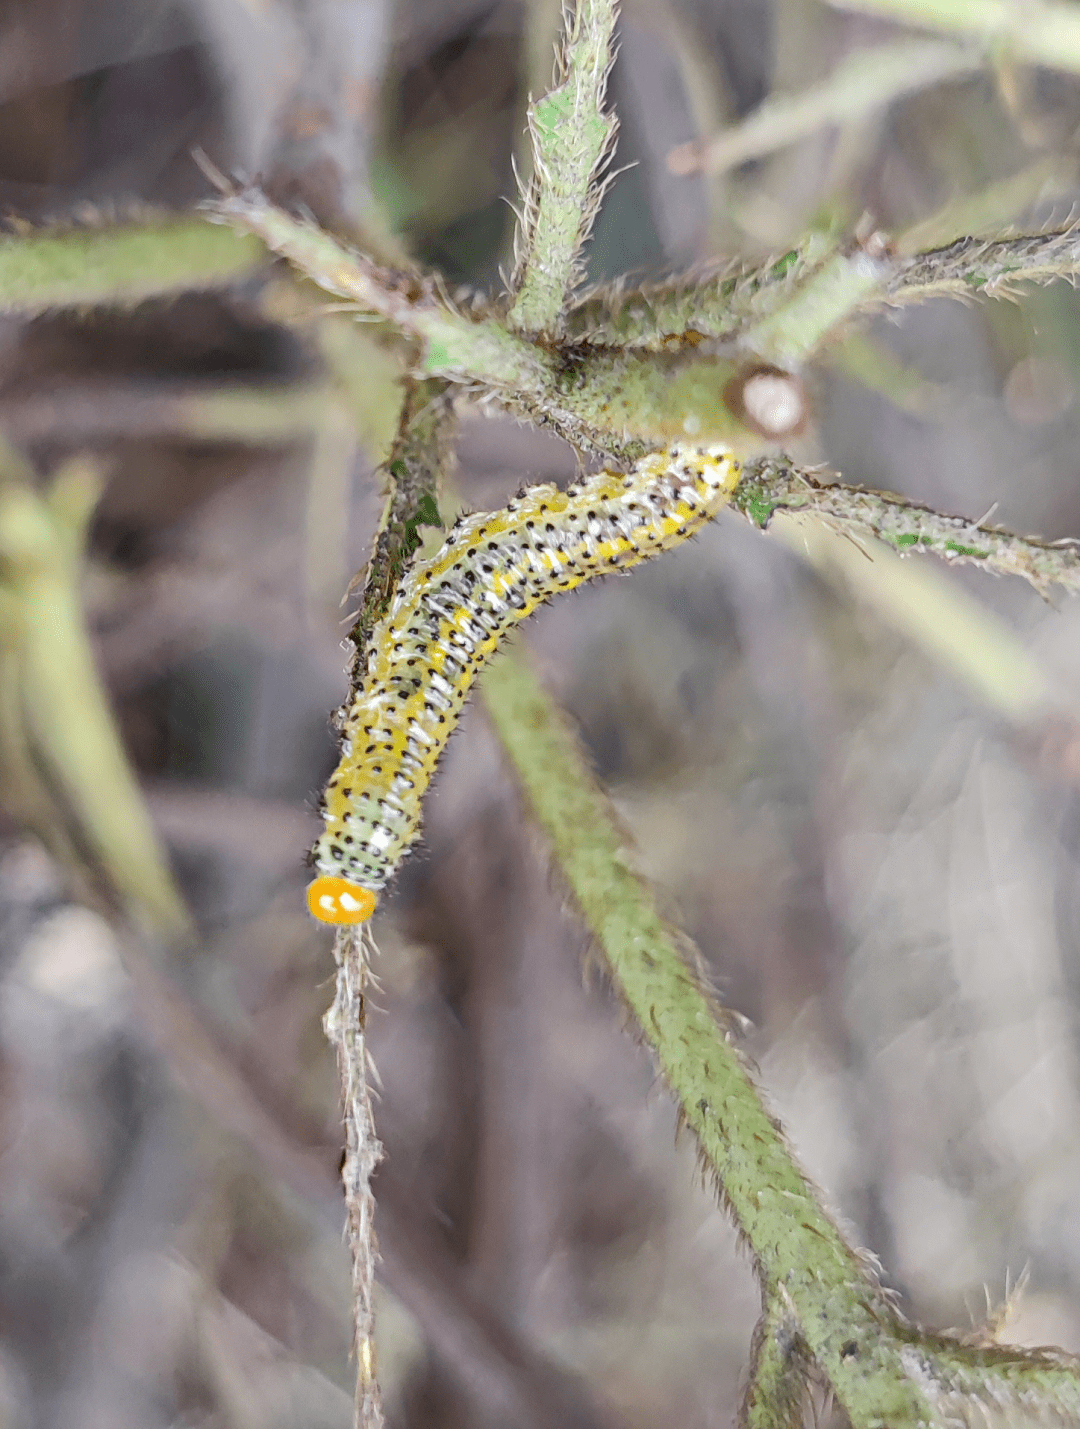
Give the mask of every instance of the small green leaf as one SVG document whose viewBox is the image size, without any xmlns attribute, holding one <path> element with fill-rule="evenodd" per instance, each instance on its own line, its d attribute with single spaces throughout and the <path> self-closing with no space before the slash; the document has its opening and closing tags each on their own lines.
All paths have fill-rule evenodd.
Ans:
<svg viewBox="0 0 1080 1429">
<path fill-rule="evenodd" d="M 429 345 L 423 365 L 427 371 L 434 372 L 446 369 L 451 365 L 449 349 L 444 342 L 432 341 Z"/>
<path fill-rule="evenodd" d="M 737 489 L 732 499 L 732 504 L 739 510 L 754 524 L 762 530 L 766 528 L 773 513 L 782 503 L 770 497 L 766 490 L 758 484 L 743 483 Z"/>
<path fill-rule="evenodd" d="M 779 279 L 785 276 L 795 265 L 799 259 L 799 251 L 793 249 L 776 261 L 769 270 L 769 278 L 774 279 Z"/>
<path fill-rule="evenodd" d="M 945 543 L 945 549 L 951 554 L 979 558 L 984 558 L 988 557 L 990 553 L 988 551 L 954 542 L 949 541 Z"/>
<path fill-rule="evenodd" d="M 436 527 L 442 529 L 444 525 L 435 498 L 431 493 L 425 492 L 422 496 L 417 506 L 416 511 L 409 524 L 415 527 L 420 525 Z"/>
</svg>

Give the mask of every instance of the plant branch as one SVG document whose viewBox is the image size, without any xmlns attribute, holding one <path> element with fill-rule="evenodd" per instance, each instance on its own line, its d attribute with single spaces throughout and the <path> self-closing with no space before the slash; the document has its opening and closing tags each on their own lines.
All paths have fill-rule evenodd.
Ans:
<svg viewBox="0 0 1080 1429">
<path fill-rule="evenodd" d="M 280 254 L 320 288 L 393 325 L 400 334 L 421 348 L 420 365 L 427 374 L 482 382 L 494 388 L 532 388 L 547 376 L 548 366 L 534 345 L 513 335 L 481 308 L 466 314 L 453 304 L 441 283 L 434 277 L 382 266 L 306 220 L 295 217 L 272 204 L 258 188 L 245 189 L 204 206 L 211 223 L 223 223 L 256 235 L 271 251 Z"/>
<path fill-rule="evenodd" d="M 739 346 L 779 366 L 793 369 L 817 355 L 825 342 L 878 295 L 891 267 L 882 235 L 873 234 L 866 244 L 855 243 L 830 255 L 770 313 L 747 325 L 739 336 Z"/>
<path fill-rule="evenodd" d="M 467 313 L 454 306 L 434 279 L 382 268 L 313 226 L 274 207 L 260 192 L 250 190 L 213 204 L 210 217 L 251 230 L 321 287 L 392 323 L 419 349 L 414 375 L 442 378 L 519 416 L 552 428 L 578 448 L 617 461 L 635 461 L 647 447 L 690 436 L 702 442 L 728 441 L 741 450 L 761 450 L 761 442 L 719 398 L 740 369 L 740 360 L 692 350 L 658 354 L 601 349 L 550 351 L 506 329 L 498 319 L 481 309 Z"/>
<path fill-rule="evenodd" d="M 903 553 L 931 552 L 954 564 L 973 564 L 998 575 L 1015 575 L 1025 579 L 1045 596 L 1055 584 L 1072 594 L 1080 593 L 1080 550 L 1075 543 L 1049 543 L 1034 538 L 1017 536 L 999 527 L 943 514 L 892 493 L 869 490 L 822 478 L 823 474 L 796 466 L 784 458 L 762 458 L 748 465 L 731 503 L 759 528 L 766 529 L 775 512 L 782 509 L 808 511 L 856 537 L 876 537 Z"/>
<path fill-rule="evenodd" d="M 782 256 L 759 265 L 729 265 L 712 274 L 689 273 L 667 282 L 634 288 L 618 285 L 592 290 L 567 314 L 567 338 L 593 346 L 668 353 L 709 340 L 730 351 L 751 350 L 780 363 L 807 359 L 839 324 L 855 314 L 885 304 L 892 308 L 940 297 L 1009 296 L 1024 282 L 1043 283 L 1080 274 L 1080 226 L 1001 239 L 965 238 L 915 256 L 896 258 L 880 251 L 871 258 L 864 248 L 836 253 L 826 234 L 813 235 Z"/>
<path fill-rule="evenodd" d="M 707 277 L 690 274 L 673 281 L 626 292 L 617 286 L 589 294 L 569 315 L 568 330 L 576 339 L 591 345 L 667 355 L 669 362 L 680 352 L 685 362 L 705 338 L 733 357 L 750 354 L 784 368 L 795 368 L 818 353 L 823 344 L 854 315 L 876 302 L 894 266 L 880 235 L 839 249 L 826 234 L 811 235 L 801 246 L 763 265 L 730 267 Z"/>
<path fill-rule="evenodd" d="M 603 107 L 612 59 L 617 0 L 580 0 L 567 20 L 567 31 L 556 61 L 555 87 L 528 107 L 528 126 L 533 152 L 533 173 L 523 197 L 523 212 L 515 242 L 516 262 L 511 284 L 513 298 L 506 317 L 511 328 L 522 333 L 559 333 L 563 314 L 583 272 L 581 251 L 591 232 L 606 186 L 601 176 L 612 155 L 618 125 L 614 114 Z"/>
<path fill-rule="evenodd" d="M 741 123 L 728 127 L 709 140 L 691 141 L 670 152 L 667 165 L 674 173 L 687 175 L 702 171 L 715 175 L 797 141 L 822 127 L 862 119 L 867 113 L 886 107 L 900 96 L 980 68 L 985 60 L 978 52 L 941 41 L 905 39 L 855 51 L 845 56 L 828 77 L 800 92 L 772 94 Z"/>
<path fill-rule="evenodd" d="M 271 1175 L 293 1191 L 320 1231 L 341 1236 L 340 1142 L 321 1116 L 315 1117 L 281 1090 L 274 1047 L 216 1023 L 207 1009 L 192 1002 L 164 970 L 164 949 L 119 927 L 117 940 L 132 983 L 139 1022 L 171 1077 L 215 1123 L 250 1147 Z M 542 1356 L 472 1292 L 439 1231 L 433 1234 L 418 1199 L 388 1165 L 379 1172 L 380 1281 L 418 1318 L 430 1349 L 485 1423 L 502 1415 L 524 1429 L 598 1429 L 601 1421 L 573 1376 Z"/>
<path fill-rule="evenodd" d="M 1074 1424 L 1080 1421 L 1080 1359 L 1055 1349 L 1024 1349 L 987 1342 L 980 1343 L 931 1333 L 908 1326 L 903 1334 L 900 1353 L 915 1374 L 923 1377 L 940 1419 L 947 1424 L 959 1423 L 982 1429 L 987 1424 Z"/>
<path fill-rule="evenodd" d="M 937 296 L 969 297 L 977 295 L 1010 296 L 1020 283 L 1046 283 L 1058 278 L 1074 279 L 1080 271 L 1080 227 L 1072 225 L 1064 229 L 1001 239 L 962 238 L 949 245 L 907 259 L 884 287 L 884 297 L 891 306 L 920 302 Z"/>
<path fill-rule="evenodd" d="M 198 219 L 160 219 L 119 227 L 55 229 L 0 237 L 0 311 L 32 313 L 54 307 L 91 304 L 133 304 L 151 297 L 230 284 L 250 273 L 263 258 L 256 242 L 234 233 L 216 231 Z"/>
<path fill-rule="evenodd" d="M 0 768 L 6 789 L 47 839 L 57 825 L 64 831 L 53 847 L 61 857 L 76 858 L 72 872 L 115 908 L 118 901 L 141 928 L 169 937 L 183 936 L 190 922 L 121 744 L 95 665 L 81 606 L 79 587 L 85 531 L 101 490 L 99 473 L 83 460 L 62 467 L 45 493 L 36 490 L 34 474 L 14 451 L 0 449 L 0 633 L 5 681 Z"/>
<path fill-rule="evenodd" d="M 800 1339 L 797 1320 L 782 1292 L 774 1296 L 762 1313 L 754 1332 L 747 1383 L 740 1413 L 740 1429 L 802 1429 L 808 1397 L 807 1377 L 809 1368 Z"/>
<path fill-rule="evenodd" d="M 345 1133 L 345 1153 L 341 1172 L 346 1202 L 346 1229 L 352 1274 L 353 1348 L 357 1366 L 354 1406 L 354 1429 L 381 1429 L 384 1423 L 375 1352 L 375 1264 L 378 1252 L 374 1228 L 375 1202 L 371 1179 L 384 1153 L 376 1132 L 368 1079 L 370 1060 L 366 1042 L 367 993 L 371 977 L 371 956 L 377 951 L 369 924 L 339 930 L 333 948 L 337 971 L 334 1003 L 324 1019 L 325 1033 L 336 1049 Z"/>
<path fill-rule="evenodd" d="M 618 990 L 632 1013 L 699 1145 L 703 1161 L 752 1255 L 767 1311 L 756 1339 L 754 1375 L 747 1395 L 746 1420 L 757 1429 L 788 1429 L 795 1421 L 795 1365 L 798 1360 L 837 1398 L 855 1429 L 943 1429 L 947 1424 L 982 1425 L 992 1411 L 1075 1418 L 1080 1410 L 1080 1361 L 1063 1353 L 974 1346 L 949 1336 L 923 1332 L 904 1319 L 880 1287 L 870 1263 L 849 1246 L 792 1154 L 732 1041 L 732 1032 L 684 951 L 683 939 L 661 918 L 650 890 L 633 870 L 617 818 L 591 772 L 569 724 L 543 690 L 525 659 L 513 655 L 500 658 L 484 677 L 484 701 L 524 793 Z"/>
<path fill-rule="evenodd" d="M 542 407 L 554 391 L 559 365 L 534 344 L 512 333 L 481 308 L 467 313 L 454 305 L 437 279 L 378 265 L 364 255 L 343 245 L 312 223 L 296 218 L 273 205 L 259 190 L 251 189 L 225 197 L 206 207 L 211 222 L 226 223 L 256 235 L 273 252 L 280 254 L 320 288 L 393 325 L 417 350 L 417 376 L 442 378 L 479 390 L 510 405 Z M 562 413 L 562 418 L 572 426 L 581 423 L 572 413 Z"/>
<path fill-rule="evenodd" d="M 377 950 L 369 925 L 339 930 L 333 947 L 338 968 L 334 1003 L 325 1020 L 325 1030 L 337 1052 L 346 1145 L 343 1173 L 352 1277 L 354 1348 L 357 1364 L 355 1429 L 381 1429 L 383 1418 L 375 1355 L 375 1268 L 377 1245 L 374 1228 L 375 1202 L 371 1179 L 383 1155 L 377 1135 L 369 1087 L 370 1060 L 366 1042 L 366 999 L 371 976 L 371 957 Z M 366 667 L 366 648 L 372 628 L 389 607 L 401 576 L 420 546 L 419 525 L 442 526 L 438 506 L 441 478 L 451 459 L 455 416 L 447 384 L 439 379 L 416 382 L 407 380 L 396 436 L 386 466 L 389 488 L 382 522 L 364 579 L 359 612 L 350 634 L 354 649 L 350 678 L 354 690 Z"/>
<path fill-rule="evenodd" d="M 885 1336 L 895 1314 L 862 1259 L 848 1246 L 795 1159 L 732 1042 L 731 1030 L 685 956 L 679 936 L 661 918 L 649 889 L 631 869 L 625 842 L 607 798 L 594 779 L 573 732 L 521 657 L 503 657 L 493 665 L 484 680 L 484 700 L 528 801 L 546 835 L 587 926 L 698 1142 L 705 1165 L 750 1249 L 764 1296 L 788 1295 L 800 1335 L 857 1426 L 932 1424 L 932 1410 L 917 1382 L 905 1374 L 890 1355 Z"/>
<path fill-rule="evenodd" d="M 970 37 L 998 53 L 1004 51 L 1020 61 L 1080 74 L 1080 14 L 1074 4 L 1042 0 L 1020 5 L 1008 0 L 897 0 L 829 0 L 833 6 L 915 26 Z"/>
<path fill-rule="evenodd" d="M 356 651 L 355 668 L 360 669 L 371 628 L 389 609 L 397 584 L 422 542 L 419 526 L 442 527 L 439 505 L 442 478 L 451 460 L 454 429 L 451 399 L 446 383 L 437 378 L 421 382 L 408 381 L 397 436 L 385 467 L 389 491 L 371 559 L 362 577 L 354 581 L 354 587 L 362 583 L 361 606 L 350 635 Z"/>
<path fill-rule="evenodd" d="M 713 271 L 693 271 L 664 282 L 629 288 L 624 282 L 588 291 L 567 314 L 565 329 L 567 340 L 603 347 L 664 352 L 683 342 L 692 347 L 704 338 L 733 343 L 750 323 L 770 314 L 782 306 L 834 248 L 834 242 L 824 233 L 812 233 L 793 249 L 762 264 L 728 263 Z"/>
</svg>

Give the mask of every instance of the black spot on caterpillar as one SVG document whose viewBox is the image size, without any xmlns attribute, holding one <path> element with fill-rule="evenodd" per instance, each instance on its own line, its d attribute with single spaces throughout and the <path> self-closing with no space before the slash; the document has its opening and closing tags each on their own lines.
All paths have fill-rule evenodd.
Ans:
<svg viewBox="0 0 1080 1429">
<path fill-rule="evenodd" d="M 501 512 L 475 514 L 459 522 L 435 556 L 417 564 L 397 591 L 390 612 L 373 628 L 366 669 L 353 700 L 341 713 L 342 757 L 327 786 L 323 807 L 326 828 L 312 851 L 317 875 L 307 890 L 311 914 L 328 923 L 356 924 L 371 916 L 381 891 L 419 834 L 424 794 L 477 675 L 511 628 L 557 593 L 680 544 L 709 521 L 728 500 L 738 481 L 740 466 L 727 447 L 674 444 L 641 460 L 626 474 L 603 470 L 562 492 L 548 484 L 525 490 Z"/>
</svg>

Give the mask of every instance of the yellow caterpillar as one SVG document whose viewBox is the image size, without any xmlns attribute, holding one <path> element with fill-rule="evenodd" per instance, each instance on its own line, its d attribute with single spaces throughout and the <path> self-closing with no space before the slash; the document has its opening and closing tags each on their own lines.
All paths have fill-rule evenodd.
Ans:
<svg viewBox="0 0 1080 1429">
<path fill-rule="evenodd" d="M 342 712 L 342 757 L 326 788 L 323 809 L 326 826 L 311 855 L 317 874 L 306 892 L 310 913 L 329 924 L 357 924 L 371 916 L 381 891 L 419 835 L 424 794 L 477 675 L 507 633 L 553 595 L 681 543 L 711 519 L 735 490 L 741 467 L 727 447 L 674 444 L 641 460 L 626 474 L 604 470 L 562 491 L 550 484 L 529 488 L 501 510 L 460 519 L 437 554 L 415 566 L 397 592 L 392 608 L 373 630 L 366 669 L 353 700 Z"/>
</svg>

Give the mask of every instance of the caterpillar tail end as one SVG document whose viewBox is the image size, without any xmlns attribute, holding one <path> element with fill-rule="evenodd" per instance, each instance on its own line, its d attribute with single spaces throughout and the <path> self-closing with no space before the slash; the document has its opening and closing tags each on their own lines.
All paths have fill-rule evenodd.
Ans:
<svg viewBox="0 0 1080 1429">
<path fill-rule="evenodd" d="M 364 922 L 372 916 L 378 900 L 375 892 L 338 876 L 320 875 L 309 884 L 307 890 L 307 908 L 316 919 L 331 925 L 356 925 Z"/>
</svg>

